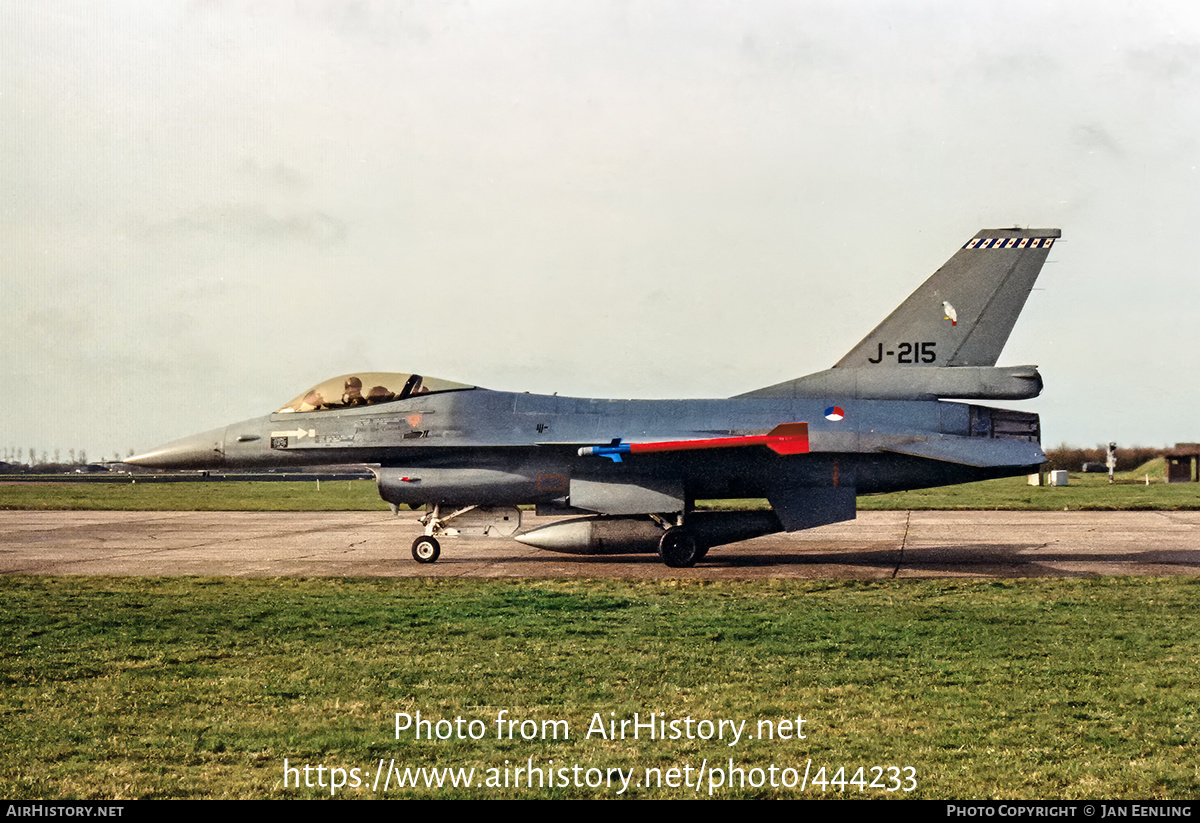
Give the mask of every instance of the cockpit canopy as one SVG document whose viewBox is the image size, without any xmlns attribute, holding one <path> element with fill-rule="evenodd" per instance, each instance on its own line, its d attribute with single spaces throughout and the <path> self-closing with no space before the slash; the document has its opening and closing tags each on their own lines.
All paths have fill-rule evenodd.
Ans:
<svg viewBox="0 0 1200 823">
<path fill-rule="evenodd" d="M 417 395 L 471 389 L 476 387 L 450 381 L 413 374 L 361 372 L 329 379 L 296 397 L 275 413 L 283 413 L 319 411 L 374 405 L 402 400 Z"/>
</svg>

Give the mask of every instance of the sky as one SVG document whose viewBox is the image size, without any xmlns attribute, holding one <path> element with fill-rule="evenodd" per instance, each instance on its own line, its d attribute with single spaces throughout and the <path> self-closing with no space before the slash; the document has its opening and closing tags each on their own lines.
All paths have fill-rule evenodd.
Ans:
<svg viewBox="0 0 1200 823">
<path fill-rule="evenodd" d="M 1041 414 L 1044 445 L 1160 445 L 1199 440 L 1200 358 L 1195 322 L 1200 295 L 1190 242 L 1200 209 L 1200 7 L 1119 2 L 714 1 L 272 2 L 48 2 L 0 6 L 0 388 L 0 454 L 85 450 L 92 459 L 109 458 L 271 411 L 327 377 L 359 371 L 415 372 L 496 389 L 595 397 L 725 397 L 830 367 L 980 228 L 1020 226 L 1063 229 L 999 365 L 1038 364 L 1047 385 L 1040 399 L 1007 405 Z"/>
</svg>

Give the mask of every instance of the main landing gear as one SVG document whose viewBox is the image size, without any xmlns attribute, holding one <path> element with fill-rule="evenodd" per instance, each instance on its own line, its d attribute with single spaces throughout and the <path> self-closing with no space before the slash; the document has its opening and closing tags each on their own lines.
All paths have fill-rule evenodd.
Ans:
<svg viewBox="0 0 1200 823">
<path fill-rule="evenodd" d="M 708 546 L 700 545 L 692 531 L 682 525 L 676 525 L 666 529 L 659 541 L 658 554 L 666 566 L 674 568 L 690 568 L 707 554 Z"/>
</svg>

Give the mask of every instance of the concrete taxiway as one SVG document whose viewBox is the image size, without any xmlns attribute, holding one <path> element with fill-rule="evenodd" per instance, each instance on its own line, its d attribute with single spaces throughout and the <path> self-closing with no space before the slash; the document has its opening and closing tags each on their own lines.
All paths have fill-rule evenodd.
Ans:
<svg viewBox="0 0 1200 823">
<path fill-rule="evenodd" d="M 1200 512 L 861 512 L 857 520 L 798 533 L 769 536 L 715 549 L 693 569 L 668 569 L 653 555 L 587 557 L 549 553 L 507 539 L 443 538 L 441 560 L 424 566 L 411 560 L 410 544 L 421 532 L 412 514 L 357 512 L 279 513 L 237 512 L 68 512 L 0 511 L 0 574 L 155 576 L 191 575 L 250 577 L 587 577 L 728 579 L 769 578 L 1063 577 L 1109 575 L 1200 575 Z M 553 521 L 530 518 L 530 525 Z"/>
</svg>

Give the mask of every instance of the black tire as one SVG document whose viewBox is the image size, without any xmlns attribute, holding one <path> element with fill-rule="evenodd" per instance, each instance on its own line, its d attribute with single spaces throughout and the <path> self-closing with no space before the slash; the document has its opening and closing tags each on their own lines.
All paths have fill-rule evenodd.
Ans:
<svg viewBox="0 0 1200 823">
<path fill-rule="evenodd" d="M 419 563 L 426 564 L 430 564 L 436 562 L 440 555 L 440 544 L 435 538 L 423 536 L 416 539 L 412 545 L 412 555 L 414 560 Z"/>
<path fill-rule="evenodd" d="M 665 532 L 660 540 L 659 547 L 659 556 L 668 567 L 677 568 L 687 568 L 693 566 L 701 556 L 698 547 L 695 537 L 688 531 L 681 527 L 672 527 Z"/>
</svg>

